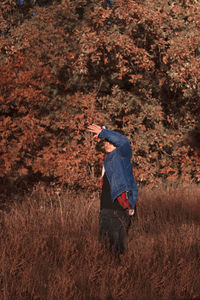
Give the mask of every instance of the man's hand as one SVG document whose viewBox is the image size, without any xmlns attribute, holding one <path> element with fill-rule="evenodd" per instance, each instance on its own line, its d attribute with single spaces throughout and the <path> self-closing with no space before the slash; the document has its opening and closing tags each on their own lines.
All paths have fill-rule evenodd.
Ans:
<svg viewBox="0 0 200 300">
<path fill-rule="evenodd" d="M 135 212 L 134 209 L 129 209 L 129 215 L 132 216 L 133 216 Z"/>
<path fill-rule="evenodd" d="M 93 137 L 98 137 L 98 136 L 102 129 L 103 128 L 97 125 L 93 124 L 88 126 L 88 131 L 93 132 L 91 133 L 95 133 L 95 136 Z"/>
</svg>

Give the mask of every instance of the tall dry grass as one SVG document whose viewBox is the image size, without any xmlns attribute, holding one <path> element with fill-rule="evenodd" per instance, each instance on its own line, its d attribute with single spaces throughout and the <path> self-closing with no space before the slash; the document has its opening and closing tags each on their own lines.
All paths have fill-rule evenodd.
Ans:
<svg viewBox="0 0 200 300">
<path fill-rule="evenodd" d="M 125 255 L 121 257 L 121 263 L 117 264 L 104 247 L 98 241 L 98 217 L 99 203 L 97 194 L 87 195 L 73 195 L 68 192 L 58 195 L 51 190 L 45 191 L 37 187 L 34 192 L 21 203 L 14 203 L 9 210 L 0 212 L 1 237 L 0 252 L 0 299 L 7 300 L 17 299 L 38 300 L 86 299 L 147 300 L 199 299 L 200 295 L 200 220 L 199 216 L 200 206 L 200 191 L 198 186 L 189 186 L 169 187 L 154 189 L 141 189 L 137 207 L 137 218 L 133 220 L 129 235 L 128 249 Z"/>
</svg>

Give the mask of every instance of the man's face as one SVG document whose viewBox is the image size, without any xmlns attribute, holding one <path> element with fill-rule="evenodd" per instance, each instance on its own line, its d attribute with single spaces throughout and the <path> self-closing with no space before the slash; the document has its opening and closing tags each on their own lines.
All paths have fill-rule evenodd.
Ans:
<svg viewBox="0 0 200 300">
<path fill-rule="evenodd" d="M 107 141 L 105 141 L 105 145 L 104 143 L 106 153 L 110 153 L 111 152 L 115 149 L 117 148 L 112 144 Z"/>
</svg>

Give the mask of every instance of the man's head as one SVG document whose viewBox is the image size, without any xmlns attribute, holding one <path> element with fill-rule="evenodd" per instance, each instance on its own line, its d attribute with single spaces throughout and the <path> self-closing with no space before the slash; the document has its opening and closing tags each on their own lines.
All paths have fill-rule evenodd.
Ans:
<svg viewBox="0 0 200 300">
<path fill-rule="evenodd" d="M 111 143 L 109 140 L 105 139 L 104 142 L 104 147 L 106 152 L 109 153 L 116 149 L 116 145 Z M 123 131 L 119 129 L 115 129 L 117 130 L 114 130 L 114 132 L 117 132 L 123 135 L 124 135 Z"/>
<path fill-rule="evenodd" d="M 109 153 L 116 149 L 116 146 L 115 146 L 107 140 L 105 140 L 104 143 L 105 152 L 108 153 Z"/>
</svg>

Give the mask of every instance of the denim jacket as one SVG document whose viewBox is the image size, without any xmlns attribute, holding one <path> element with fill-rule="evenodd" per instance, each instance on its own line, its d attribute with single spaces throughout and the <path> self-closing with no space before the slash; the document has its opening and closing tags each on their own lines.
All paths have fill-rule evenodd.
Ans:
<svg viewBox="0 0 200 300">
<path fill-rule="evenodd" d="M 121 134 L 117 132 L 106 129 L 102 129 L 98 136 L 98 137 L 102 139 L 106 139 L 117 147 L 110 153 L 109 153 L 104 162 L 104 166 L 106 174 L 110 184 L 111 193 L 111 197 L 113 201 L 121 194 L 126 191 L 128 192 L 128 198 L 131 208 L 135 208 L 136 198 L 137 200 L 138 190 L 137 185 L 134 177 L 131 163 L 132 151 L 129 140 Z"/>
</svg>

